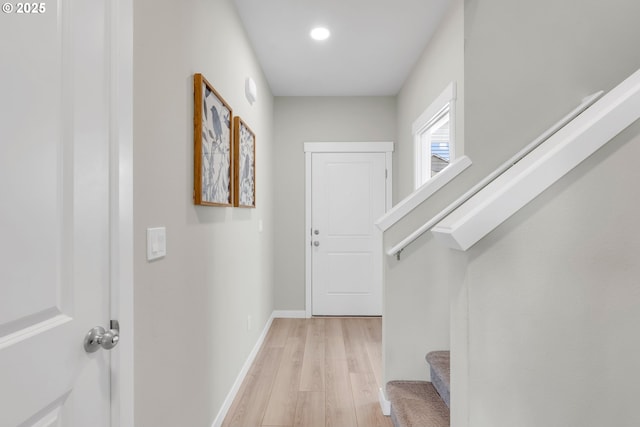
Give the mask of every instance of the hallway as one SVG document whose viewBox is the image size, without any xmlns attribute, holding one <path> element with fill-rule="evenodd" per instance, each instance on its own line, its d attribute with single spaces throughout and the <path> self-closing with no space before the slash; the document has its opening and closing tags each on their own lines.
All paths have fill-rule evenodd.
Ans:
<svg viewBox="0 0 640 427">
<path fill-rule="evenodd" d="M 344 426 L 363 427 L 392 426 L 390 418 L 383 416 L 378 403 L 378 390 L 381 379 L 381 318 L 312 318 L 308 319 L 275 319 L 260 351 L 223 423 L 223 427 L 253 427 L 268 426 L 287 427 Z"/>
</svg>

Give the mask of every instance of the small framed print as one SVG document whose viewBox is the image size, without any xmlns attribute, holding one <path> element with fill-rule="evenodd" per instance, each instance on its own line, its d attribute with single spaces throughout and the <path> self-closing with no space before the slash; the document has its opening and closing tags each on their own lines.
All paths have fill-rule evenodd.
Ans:
<svg viewBox="0 0 640 427">
<path fill-rule="evenodd" d="M 232 122 L 233 116 L 232 109 L 207 80 L 200 74 L 194 74 L 194 201 L 195 205 L 218 206 L 233 206 L 234 201 L 233 170 Z"/>
<path fill-rule="evenodd" d="M 256 197 L 255 142 L 255 134 L 240 117 L 234 117 L 234 144 L 235 176 L 234 205 L 237 207 L 256 208 Z"/>
</svg>

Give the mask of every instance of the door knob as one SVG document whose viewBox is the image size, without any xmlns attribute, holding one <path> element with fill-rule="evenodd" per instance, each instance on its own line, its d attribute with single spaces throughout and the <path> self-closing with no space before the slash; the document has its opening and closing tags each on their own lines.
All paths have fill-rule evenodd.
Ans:
<svg viewBox="0 0 640 427">
<path fill-rule="evenodd" d="M 111 329 L 107 330 L 100 326 L 95 327 L 90 330 L 85 337 L 84 342 L 84 348 L 88 353 L 92 353 L 96 351 L 101 347 L 108 351 L 113 348 L 119 343 L 119 326 L 118 321 L 111 320 Z"/>
<path fill-rule="evenodd" d="M 318 241 L 314 241 L 313 245 L 316 247 L 318 247 L 320 244 L 320 242 Z"/>
</svg>

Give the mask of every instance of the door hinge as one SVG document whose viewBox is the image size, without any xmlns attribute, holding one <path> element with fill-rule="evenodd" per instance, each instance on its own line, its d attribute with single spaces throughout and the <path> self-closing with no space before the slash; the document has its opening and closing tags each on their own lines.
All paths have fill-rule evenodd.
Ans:
<svg viewBox="0 0 640 427">
<path fill-rule="evenodd" d="M 385 169 L 385 179 L 388 179 L 388 169 Z"/>
</svg>

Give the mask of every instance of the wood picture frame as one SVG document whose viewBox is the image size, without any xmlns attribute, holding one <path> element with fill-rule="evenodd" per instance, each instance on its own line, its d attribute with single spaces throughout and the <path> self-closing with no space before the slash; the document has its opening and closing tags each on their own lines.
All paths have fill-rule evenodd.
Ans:
<svg viewBox="0 0 640 427">
<path fill-rule="evenodd" d="M 205 78 L 202 74 L 196 73 L 194 77 L 194 204 L 209 206 L 233 206 L 234 202 L 233 167 L 233 129 L 232 125 L 233 111 L 230 106 Z"/>
<path fill-rule="evenodd" d="M 234 160 L 235 164 L 234 169 L 234 181 L 235 185 L 234 194 L 234 203 L 235 207 L 256 208 L 256 178 L 255 143 L 256 139 L 255 134 L 243 120 L 239 117 L 234 117 Z"/>
</svg>

